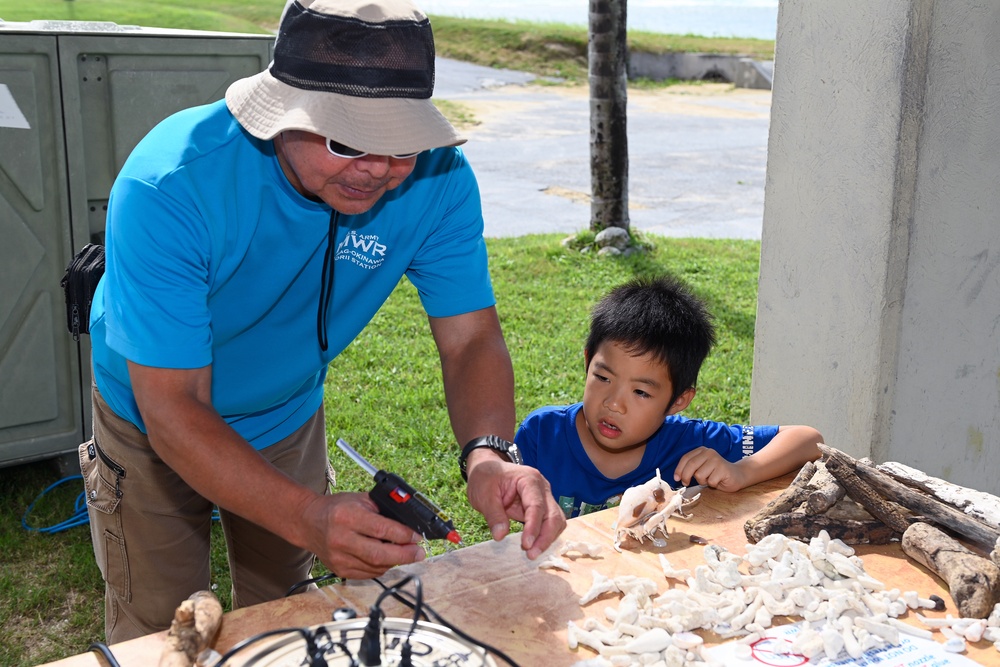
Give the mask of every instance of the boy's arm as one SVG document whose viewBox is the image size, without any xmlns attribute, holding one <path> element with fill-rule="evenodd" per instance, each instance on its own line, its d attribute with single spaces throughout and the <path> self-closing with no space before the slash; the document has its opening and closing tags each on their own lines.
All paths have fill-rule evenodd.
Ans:
<svg viewBox="0 0 1000 667">
<path fill-rule="evenodd" d="M 817 429 L 803 425 L 779 426 L 779 431 L 771 441 L 759 451 L 735 464 L 740 470 L 744 479 L 743 488 L 763 481 L 772 479 L 799 469 L 804 463 L 820 458 L 821 454 L 817 445 L 824 442 L 823 437 Z"/>
<path fill-rule="evenodd" d="M 702 447 L 687 453 L 681 458 L 675 472 L 675 480 L 688 486 L 695 482 L 729 492 L 734 492 L 763 481 L 775 478 L 798 469 L 807 461 L 818 459 L 821 454 L 817 445 L 824 442 L 821 434 L 813 427 L 801 425 L 781 426 L 774 438 L 758 452 L 735 463 L 728 462 L 714 450 Z"/>
</svg>

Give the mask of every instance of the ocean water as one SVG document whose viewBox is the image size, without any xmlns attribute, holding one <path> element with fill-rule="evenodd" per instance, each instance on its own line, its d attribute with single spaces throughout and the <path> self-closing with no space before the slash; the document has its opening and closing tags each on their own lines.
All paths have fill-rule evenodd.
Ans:
<svg viewBox="0 0 1000 667">
<path fill-rule="evenodd" d="M 708 36 L 775 39 L 778 7 L 778 0 L 628 0 L 627 11 L 628 29 L 671 34 L 692 34 Z M 418 0 L 418 4 L 425 13 L 459 17 L 555 22 L 586 26 L 588 21 L 589 0 Z"/>
</svg>

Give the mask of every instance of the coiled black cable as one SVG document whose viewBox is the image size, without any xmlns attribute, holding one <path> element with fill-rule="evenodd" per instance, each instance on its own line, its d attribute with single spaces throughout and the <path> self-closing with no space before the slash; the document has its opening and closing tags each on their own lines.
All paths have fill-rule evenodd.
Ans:
<svg viewBox="0 0 1000 667">
<path fill-rule="evenodd" d="M 333 579 L 341 580 L 336 574 L 331 572 L 320 576 L 304 580 L 292 585 L 285 593 L 284 597 L 288 597 L 295 593 L 299 589 L 312 584 L 316 584 Z"/>
<path fill-rule="evenodd" d="M 392 595 L 396 600 L 415 611 L 415 620 L 422 615 L 429 620 L 447 628 L 462 639 L 481 648 L 488 653 L 498 657 L 512 667 L 520 667 L 514 660 L 500 650 L 469 635 L 447 621 L 429 605 L 424 603 L 420 600 L 410 601 L 404 596 L 409 594 L 399 590 L 399 584 L 390 587 L 376 578 L 375 582 L 384 589 L 383 595 Z"/>
<path fill-rule="evenodd" d="M 90 651 L 101 654 L 108 663 L 110 667 L 121 667 L 120 664 L 107 645 L 102 642 L 94 642 L 88 647 L 88 651 Z"/>
</svg>

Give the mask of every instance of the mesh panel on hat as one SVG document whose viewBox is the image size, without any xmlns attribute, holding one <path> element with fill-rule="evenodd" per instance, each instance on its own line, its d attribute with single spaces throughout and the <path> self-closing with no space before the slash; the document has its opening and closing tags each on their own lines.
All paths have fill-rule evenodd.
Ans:
<svg viewBox="0 0 1000 667">
<path fill-rule="evenodd" d="M 395 97 L 428 99 L 432 96 L 434 81 L 434 44 L 429 20 L 397 20 L 374 23 L 350 17 L 321 14 L 294 3 L 288 8 L 281 25 L 270 70 L 274 77 L 296 88 L 337 93 L 354 97 L 377 98 Z"/>
</svg>

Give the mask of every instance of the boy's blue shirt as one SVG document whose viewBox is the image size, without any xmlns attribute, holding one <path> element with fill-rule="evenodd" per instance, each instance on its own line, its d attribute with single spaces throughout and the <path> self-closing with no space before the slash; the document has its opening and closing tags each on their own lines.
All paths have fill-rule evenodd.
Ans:
<svg viewBox="0 0 1000 667">
<path fill-rule="evenodd" d="M 658 468 L 664 481 L 677 488 L 672 475 L 684 453 L 703 446 L 713 449 L 728 461 L 735 462 L 758 451 L 769 443 L 778 432 L 778 425 L 756 426 L 731 425 L 719 422 L 691 419 L 677 415 L 666 416 L 663 424 L 648 441 L 640 465 L 632 471 L 616 479 L 609 479 L 598 470 L 585 451 L 576 427 L 576 416 L 582 408 L 582 402 L 566 406 L 547 406 L 534 411 L 523 421 L 516 434 L 515 441 L 522 453 L 524 464 L 537 468 L 549 482 L 554 496 L 568 518 L 618 505 L 622 493 L 628 488 L 647 482 L 655 476 Z"/>
</svg>

